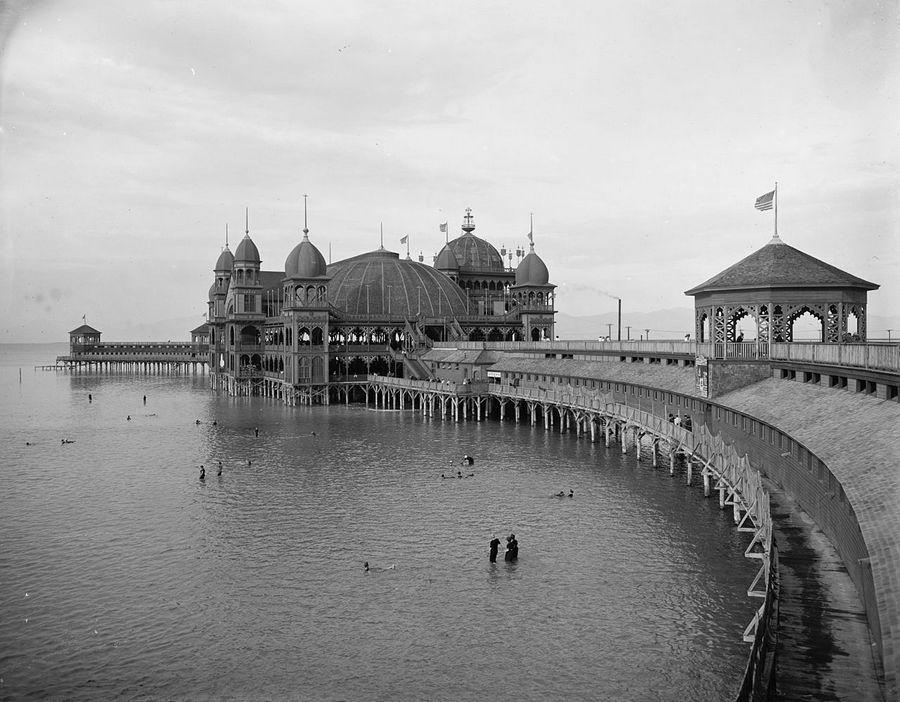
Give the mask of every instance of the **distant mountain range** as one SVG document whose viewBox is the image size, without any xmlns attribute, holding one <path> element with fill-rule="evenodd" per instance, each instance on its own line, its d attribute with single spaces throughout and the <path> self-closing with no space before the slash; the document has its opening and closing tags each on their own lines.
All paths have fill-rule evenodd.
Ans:
<svg viewBox="0 0 900 702">
<path fill-rule="evenodd" d="M 623 314 L 621 336 L 623 340 L 632 339 L 639 340 L 647 338 L 649 328 L 649 340 L 682 340 L 686 333 L 694 334 L 694 312 L 692 308 L 671 308 L 649 312 L 630 312 Z M 609 335 L 614 340 L 618 338 L 618 328 L 617 311 L 604 314 L 578 317 L 559 312 L 556 316 L 556 334 L 563 340 L 595 340 L 599 337 Z"/>
<path fill-rule="evenodd" d="M 685 334 L 689 332 L 694 339 L 694 310 L 690 308 L 672 308 L 645 313 L 633 312 L 623 315 L 621 337 L 624 341 L 630 338 L 637 340 L 646 339 L 649 328 L 649 340 L 682 340 Z M 614 341 L 617 337 L 617 312 L 612 312 L 599 315 L 575 317 L 559 311 L 556 316 L 556 334 L 563 340 L 595 340 L 601 336 L 610 335 Z M 887 340 L 890 332 L 890 340 L 900 340 L 900 316 L 869 316 L 868 321 L 868 339 L 873 340 Z M 800 331 L 800 338 L 804 338 L 807 334 Z M 631 325 L 630 332 L 626 326 Z"/>
<path fill-rule="evenodd" d="M 645 312 L 630 312 L 623 314 L 621 335 L 623 340 L 630 338 L 640 340 L 647 337 L 648 328 L 650 340 L 681 340 L 687 332 L 694 336 L 694 312 L 692 308 L 684 307 Z M 137 323 L 129 325 L 105 327 L 101 329 L 103 341 L 190 341 L 190 331 L 204 322 L 203 317 L 199 319 L 193 316 Z M 563 340 L 595 340 L 601 336 L 611 335 L 613 339 L 617 339 L 617 312 L 611 312 L 599 315 L 573 316 L 559 311 L 556 316 L 556 334 Z M 885 317 L 871 316 L 868 321 L 869 339 L 886 339 L 890 328 L 892 340 L 900 340 L 900 316 Z"/>
</svg>

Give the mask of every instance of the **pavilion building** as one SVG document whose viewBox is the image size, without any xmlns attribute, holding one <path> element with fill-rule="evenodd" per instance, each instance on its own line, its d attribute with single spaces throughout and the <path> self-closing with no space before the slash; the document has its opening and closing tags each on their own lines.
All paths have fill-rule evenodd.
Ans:
<svg viewBox="0 0 900 702">
<path fill-rule="evenodd" d="M 695 299 L 695 327 L 697 340 L 701 342 L 728 343 L 743 341 L 743 334 L 739 331 L 743 320 L 756 325 L 756 343 L 763 346 L 771 342 L 794 342 L 794 323 L 807 313 L 819 322 L 819 342 L 832 343 L 866 340 L 867 292 L 878 289 L 878 285 L 852 275 L 784 243 L 777 234 L 765 246 L 701 284 L 684 292 Z"/>
<path fill-rule="evenodd" d="M 309 237 L 309 229 L 304 226 L 302 239 L 287 256 L 282 270 L 263 270 L 259 251 L 248 230 L 232 255 L 227 243 L 216 263 L 208 300 L 209 366 L 213 386 L 237 394 L 270 394 L 291 402 L 328 403 L 330 383 L 369 373 L 419 378 L 429 377 L 429 368 L 420 361 L 436 341 L 536 341 L 554 338 L 554 289 L 547 267 L 534 250 L 532 234 L 529 254 L 520 249 L 518 266 L 504 265 L 504 254 L 476 234 L 472 211 L 467 209 L 459 236 L 447 242 L 435 257 L 433 266 L 381 247 L 328 265 Z"/>
</svg>

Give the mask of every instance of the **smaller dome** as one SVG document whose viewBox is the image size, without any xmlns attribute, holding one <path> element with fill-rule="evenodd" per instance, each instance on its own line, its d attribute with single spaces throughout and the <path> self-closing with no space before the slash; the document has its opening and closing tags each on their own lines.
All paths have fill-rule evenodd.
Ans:
<svg viewBox="0 0 900 702">
<path fill-rule="evenodd" d="M 226 245 L 218 257 L 214 270 L 216 272 L 224 271 L 231 272 L 233 267 L 234 257 L 226 243 Z"/>
<path fill-rule="evenodd" d="M 304 231 L 304 238 L 290 253 L 285 262 L 285 278 L 318 278 L 326 275 L 327 265 L 323 256 L 316 246 L 309 241 L 308 236 Z"/>
<path fill-rule="evenodd" d="M 543 261 L 534 251 L 533 245 L 530 253 L 526 255 L 516 269 L 515 282 L 516 286 L 523 285 L 546 286 L 549 282 L 549 272 Z"/>
<path fill-rule="evenodd" d="M 215 298 L 216 290 L 216 283 L 213 283 L 209 290 L 209 294 L 208 299 L 211 303 Z"/>
<path fill-rule="evenodd" d="M 259 264 L 261 262 L 258 250 L 256 246 L 247 233 L 238 245 L 233 259 L 238 262 Z"/>
</svg>

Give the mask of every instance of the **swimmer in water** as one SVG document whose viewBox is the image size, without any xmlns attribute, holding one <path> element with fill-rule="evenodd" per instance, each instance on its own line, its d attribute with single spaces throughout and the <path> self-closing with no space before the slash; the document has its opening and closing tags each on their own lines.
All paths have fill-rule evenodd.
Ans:
<svg viewBox="0 0 900 702">
<path fill-rule="evenodd" d="M 195 422 L 196 425 L 200 425 L 200 423 L 201 423 L 199 419 L 195 420 Z"/>
<path fill-rule="evenodd" d="M 571 488 L 568 496 L 569 498 L 573 498 L 574 496 L 574 492 Z"/>
<path fill-rule="evenodd" d="M 218 471 L 217 476 L 221 476 L 222 474 L 223 468 L 222 463 L 223 462 L 219 461 L 218 466 Z"/>
<path fill-rule="evenodd" d="M 385 567 L 370 566 L 367 560 L 364 564 L 364 572 L 377 571 L 392 570 L 395 568 L 395 564 Z"/>
<path fill-rule="evenodd" d="M 131 421 L 131 417 L 129 414 L 126 419 L 128 420 L 126 421 Z"/>
<path fill-rule="evenodd" d="M 203 465 L 201 465 L 200 469 L 200 473 L 199 480 L 203 481 L 204 479 L 205 481 L 205 469 Z"/>
</svg>

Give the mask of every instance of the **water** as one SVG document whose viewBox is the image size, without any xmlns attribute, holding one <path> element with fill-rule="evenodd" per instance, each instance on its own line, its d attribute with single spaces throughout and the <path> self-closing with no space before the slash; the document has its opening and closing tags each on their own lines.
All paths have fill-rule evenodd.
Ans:
<svg viewBox="0 0 900 702">
<path fill-rule="evenodd" d="M 744 595 L 756 570 L 742 554 L 748 540 L 702 491 L 602 444 L 512 423 L 427 420 L 412 412 L 377 412 L 358 406 L 288 408 L 264 398 L 233 398 L 209 392 L 206 377 L 95 376 L 32 371 L 36 363 L 50 363 L 65 348 L 0 346 L 0 437 L 5 448 L 0 481 L 0 699 L 537 700 L 729 699 L 736 689 L 749 649 L 740 639 L 756 603 Z M 518 563 L 488 563 L 488 541 L 515 532 L 521 547 Z M 472 478 L 448 479 L 465 453 L 476 457 Z M 362 563 L 394 568 L 364 573 Z M 573 488 L 575 499 L 549 496 Z M 198 481 L 199 465 L 207 466 L 206 481 Z"/>
</svg>

